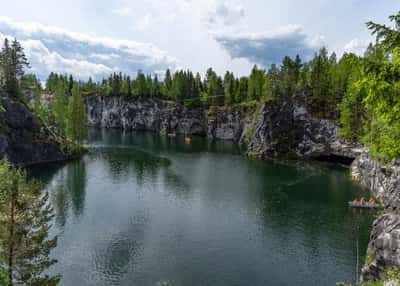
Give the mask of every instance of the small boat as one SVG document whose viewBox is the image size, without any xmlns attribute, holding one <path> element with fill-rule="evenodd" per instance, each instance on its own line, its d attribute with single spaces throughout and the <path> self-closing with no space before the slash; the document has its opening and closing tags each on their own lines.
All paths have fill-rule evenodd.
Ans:
<svg viewBox="0 0 400 286">
<path fill-rule="evenodd" d="M 368 203 L 370 202 L 364 202 L 366 203 L 362 204 L 359 202 L 348 202 L 349 206 L 355 208 L 364 208 L 375 209 L 380 207 L 380 205 L 376 203 L 374 204 Z"/>
<path fill-rule="evenodd" d="M 166 135 L 170 138 L 176 138 L 176 133 L 169 133 Z"/>
</svg>

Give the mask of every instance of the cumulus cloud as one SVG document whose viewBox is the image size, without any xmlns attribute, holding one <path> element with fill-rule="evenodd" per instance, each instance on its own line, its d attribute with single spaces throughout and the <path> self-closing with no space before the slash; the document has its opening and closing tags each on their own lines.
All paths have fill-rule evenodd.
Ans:
<svg viewBox="0 0 400 286">
<path fill-rule="evenodd" d="M 218 25 L 225 25 L 225 26 L 234 24 L 242 20 L 245 16 L 245 10 L 241 2 L 229 0 L 219 0 L 221 1 L 216 1 L 215 5 L 209 11 L 207 20 L 208 24 L 212 27 Z"/>
<path fill-rule="evenodd" d="M 214 39 L 229 53 L 232 58 L 242 58 L 266 67 L 273 63 L 279 63 L 285 55 L 293 57 L 299 54 L 303 60 L 309 59 L 314 53 L 314 52 L 324 45 L 322 37 L 311 37 L 305 33 L 301 26 L 289 26 L 280 29 L 274 32 L 252 33 L 241 33 L 237 34 L 229 33 L 213 33 Z"/>
<path fill-rule="evenodd" d="M 364 41 L 357 38 L 355 38 L 346 44 L 343 50 L 346 53 L 352 53 L 356 54 L 360 56 L 363 55 L 367 48 L 369 44 L 369 41 Z"/>
<path fill-rule="evenodd" d="M 15 37 L 21 41 L 31 63 L 32 71 L 36 73 L 43 79 L 52 71 L 62 73 L 71 73 L 80 78 L 84 79 L 90 76 L 97 79 L 106 76 L 111 72 L 115 71 L 119 71 L 130 74 L 136 73 L 139 69 L 149 73 L 158 70 L 166 69 L 168 67 L 174 69 L 177 65 L 177 60 L 169 56 L 163 51 L 151 44 L 124 40 L 119 40 L 108 38 L 95 37 L 35 23 L 22 23 L 13 21 L 5 17 L 0 17 L 0 36 L 8 36 Z"/>
</svg>

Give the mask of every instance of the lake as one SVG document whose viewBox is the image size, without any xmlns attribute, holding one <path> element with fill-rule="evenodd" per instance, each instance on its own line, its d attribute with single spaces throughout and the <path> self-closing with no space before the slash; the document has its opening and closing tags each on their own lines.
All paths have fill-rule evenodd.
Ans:
<svg viewBox="0 0 400 286">
<path fill-rule="evenodd" d="M 191 145 L 186 145 L 183 136 L 171 139 L 156 134 L 90 129 L 87 144 L 91 152 L 81 159 L 64 164 L 43 165 L 32 169 L 32 174 L 46 183 L 55 212 L 52 234 L 59 237 L 58 246 L 51 254 L 60 261 L 50 272 L 63 274 L 62 286 L 114 285 L 173 285 L 180 286 L 267 285 L 271 286 L 334 285 L 338 281 L 353 282 L 364 261 L 373 217 L 373 213 L 349 209 L 346 202 L 367 193 L 350 179 L 348 169 L 327 163 L 281 163 L 252 160 L 241 155 L 241 150 L 233 143 L 219 141 L 211 142 L 203 138 L 193 138 Z"/>
</svg>

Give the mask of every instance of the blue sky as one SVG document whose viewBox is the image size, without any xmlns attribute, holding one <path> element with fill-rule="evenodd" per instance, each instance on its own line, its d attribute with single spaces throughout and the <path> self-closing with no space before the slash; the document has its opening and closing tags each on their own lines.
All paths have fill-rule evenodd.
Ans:
<svg viewBox="0 0 400 286">
<path fill-rule="evenodd" d="M 50 71 L 69 73 L 81 78 L 93 77 L 99 78 L 115 71 L 120 71 L 134 75 L 139 69 L 149 73 L 159 73 L 167 68 L 187 68 L 203 74 L 210 65 L 221 74 L 229 69 L 240 75 L 246 75 L 254 63 L 267 68 L 272 62 L 279 62 L 285 54 L 293 56 L 298 53 L 307 60 L 322 45 L 340 55 L 345 51 L 361 53 L 371 38 L 365 26 L 365 21 L 387 22 L 387 16 L 400 10 L 400 0 L 279 0 L 141 0 L 68 0 L 37 0 L 0 0 L 0 37 L 15 36 L 22 41 L 32 65 L 32 71 L 44 79 Z"/>
</svg>

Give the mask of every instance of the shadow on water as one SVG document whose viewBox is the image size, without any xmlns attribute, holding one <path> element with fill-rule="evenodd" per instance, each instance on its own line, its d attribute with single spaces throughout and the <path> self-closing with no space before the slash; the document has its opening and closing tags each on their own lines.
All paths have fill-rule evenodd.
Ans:
<svg viewBox="0 0 400 286">
<path fill-rule="evenodd" d="M 43 168 L 43 166 L 31 168 L 31 175 L 38 177 L 42 181 L 47 184 L 47 189 L 50 194 L 50 199 L 55 212 L 56 221 L 55 222 L 57 226 L 64 226 L 70 214 L 69 211 L 77 220 L 83 213 L 85 205 L 86 183 L 87 179 L 86 174 L 86 164 L 84 159 L 81 159 L 72 161 L 67 164 L 51 164 L 46 167 L 48 168 Z"/>
<path fill-rule="evenodd" d="M 208 141 L 201 137 L 193 136 L 190 145 L 186 144 L 184 135 L 179 135 L 175 138 L 169 138 L 163 135 L 159 135 L 150 132 L 132 131 L 123 131 L 116 129 L 107 130 L 103 129 L 90 128 L 88 134 L 88 142 L 89 147 L 112 146 L 112 147 L 123 146 L 132 148 L 134 147 L 140 150 L 144 150 L 156 153 L 161 152 L 165 153 L 174 152 L 191 153 L 208 152 L 212 153 L 241 154 L 243 150 L 236 143 L 217 140 L 218 141 Z"/>
</svg>

